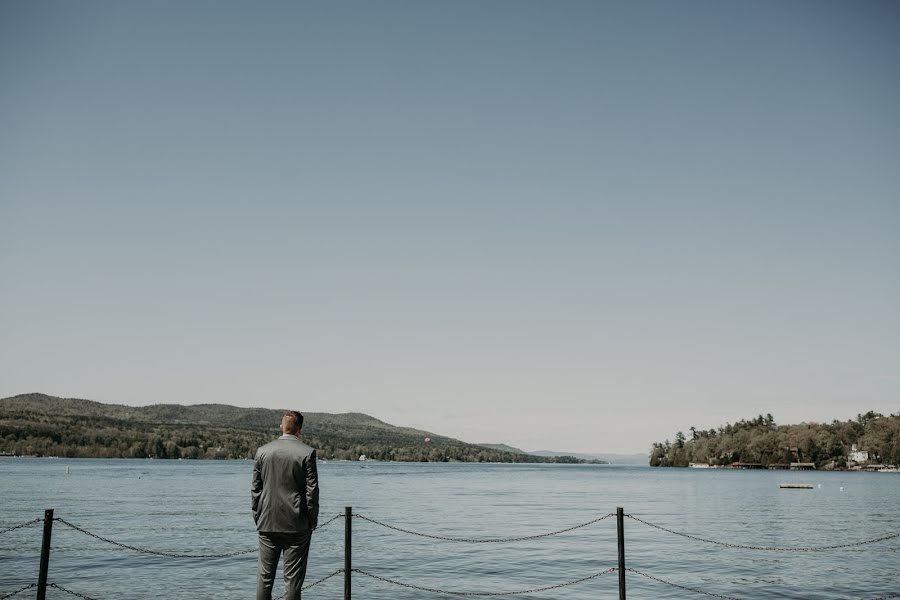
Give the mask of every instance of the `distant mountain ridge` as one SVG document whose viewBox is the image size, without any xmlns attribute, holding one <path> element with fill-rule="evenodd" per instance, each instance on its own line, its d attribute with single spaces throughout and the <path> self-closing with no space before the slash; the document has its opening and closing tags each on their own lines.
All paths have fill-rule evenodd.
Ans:
<svg viewBox="0 0 900 600">
<path fill-rule="evenodd" d="M 637 465 L 646 466 L 648 463 L 649 454 L 636 453 L 632 454 L 610 453 L 576 453 L 540 450 L 527 453 L 533 456 L 548 457 L 572 456 L 578 459 L 587 461 L 598 460 L 614 465 Z"/>
<path fill-rule="evenodd" d="M 251 458 L 258 447 L 277 436 L 283 409 L 245 408 L 221 404 L 159 404 L 137 407 L 31 393 L 0 399 L 0 453 L 44 456 L 138 458 Z M 543 462 L 570 462 L 575 459 L 538 457 L 484 447 L 418 429 L 394 426 L 362 413 L 304 413 L 303 440 L 318 450 L 319 458 L 355 460 L 364 454 L 370 459 L 394 461 Z"/>
<path fill-rule="evenodd" d="M 588 462 L 599 463 L 636 465 L 635 464 L 647 465 L 648 456 L 643 454 L 630 454 L 598 453 L 594 454 L 551 451 L 537 451 L 529 452 L 506 444 L 486 443 L 478 445 L 487 448 L 508 452 L 551 458 L 574 458 Z"/>
<path fill-rule="evenodd" d="M 222 404 L 197 404 L 193 405 L 159 404 L 138 407 L 116 404 L 109 404 L 83 399 L 55 397 L 39 393 L 31 393 L 0 399 L 0 417 L 7 412 L 33 412 L 39 414 L 52 414 L 58 416 L 86 416 L 140 422 L 182 425 L 207 425 L 219 427 L 236 427 L 252 429 L 277 429 L 285 409 L 246 408 Z M 395 427 L 368 415 L 360 413 L 305 413 L 306 429 L 339 421 L 342 425 L 361 426 L 400 430 L 413 435 L 436 435 L 410 428 Z"/>
</svg>

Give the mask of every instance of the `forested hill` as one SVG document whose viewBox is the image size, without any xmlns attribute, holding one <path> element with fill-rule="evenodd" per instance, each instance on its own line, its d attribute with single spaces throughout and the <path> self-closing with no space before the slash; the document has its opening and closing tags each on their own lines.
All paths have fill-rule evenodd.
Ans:
<svg viewBox="0 0 900 600">
<path fill-rule="evenodd" d="M 735 462 L 758 463 L 764 466 L 797 462 L 815 463 L 817 468 L 843 469 L 857 462 L 861 464 L 900 464 L 900 413 L 888 416 L 871 411 L 860 415 L 855 420 L 841 421 L 836 420 L 829 424 L 803 423 L 796 425 L 777 425 L 771 414 L 707 430 L 691 427 L 688 435 L 677 431 L 674 440 L 652 444 L 650 466 L 687 466 L 691 463 L 708 463 L 712 465 L 729 465 Z M 858 450 L 868 452 L 868 459 L 852 461 L 850 454 L 854 444 Z"/>
<path fill-rule="evenodd" d="M 244 408 L 218 404 L 181 405 L 165 404 L 136 407 L 54 397 L 41 394 L 26 394 L 0 400 L 0 453 L 21 455 L 73 457 L 147 458 L 251 458 L 257 447 L 277 437 L 283 409 Z M 396 427 L 364 414 L 356 413 L 337 414 L 304 412 L 303 441 L 317 449 L 319 458 L 356 460 L 364 453 L 369 459 L 402 461 L 573 462 L 573 458 L 550 459 L 488 448 L 412 428 Z"/>
</svg>

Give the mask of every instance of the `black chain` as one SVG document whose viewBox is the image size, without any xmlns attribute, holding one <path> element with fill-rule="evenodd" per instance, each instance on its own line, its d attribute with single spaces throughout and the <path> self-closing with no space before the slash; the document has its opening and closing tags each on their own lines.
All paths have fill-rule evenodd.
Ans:
<svg viewBox="0 0 900 600">
<path fill-rule="evenodd" d="M 255 548 L 248 550 L 239 550 L 235 552 L 227 552 L 223 554 L 187 554 L 175 552 L 165 552 L 132 546 L 103 537 L 67 521 L 59 517 L 53 520 L 58 521 L 64 525 L 91 537 L 99 540 L 102 542 L 144 554 L 151 554 L 155 556 L 167 556 L 173 558 L 230 558 L 247 554 L 252 554 L 258 550 Z M 343 514 L 338 514 L 316 528 L 321 530 L 345 515 Z M 37 521 L 43 521 L 43 519 L 37 519 Z M 19 525 L 20 528 L 25 525 Z"/>
<path fill-rule="evenodd" d="M 320 530 L 326 527 L 333 522 L 345 516 L 343 513 L 340 513 L 335 516 L 327 521 L 323 524 L 317 526 L 316 531 Z"/>
<path fill-rule="evenodd" d="M 249 554 L 257 552 L 257 548 L 220 554 L 189 554 L 158 551 L 136 547 L 109 539 L 88 531 L 61 518 L 54 519 L 71 528 L 101 541 L 123 548 L 137 552 L 152 555 L 180 558 L 226 558 Z"/>
<path fill-rule="evenodd" d="M 684 590 L 716 598 L 727 600 L 742 600 L 733 597 L 692 588 L 671 582 L 632 568 L 626 568 L 626 570 L 648 579 L 674 587 Z M 873 598 L 867 600 L 886 600 L 894 598 L 900 598 L 900 593 L 888 593 L 888 594 Z"/>
<path fill-rule="evenodd" d="M 526 590 L 505 592 L 468 592 L 436 589 L 400 582 L 383 577 L 358 569 L 352 569 L 352 571 L 386 583 L 420 591 L 460 596 L 478 597 L 522 595 L 532 593 L 537 593 L 571 586 L 594 579 L 618 570 L 615 566 L 592 575 L 572 581 L 559 584 Z M 625 570 L 645 578 L 673 587 L 722 600 L 743 600 L 735 597 L 705 591 L 677 584 L 632 568 Z M 98 600 L 84 594 L 73 591 L 54 583 L 49 583 L 47 586 L 84 600 Z M 314 587 L 344 572 L 344 568 L 338 570 L 314 582 L 302 587 L 302 592 Z M 13 592 L 0 596 L 0 600 L 5 600 L 33 588 L 38 588 L 37 584 L 30 584 Z M 889 593 L 869 600 L 886 600 L 900 598 L 900 593 Z M 273 600 L 283 600 L 284 595 L 273 598 Z"/>
<path fill-rule="evenodd" d="M 352 569 L 353 572 L 390 584 L 419 591 L 459 596 L 478 597 L 505 596 L 511 596 L 542 592 L 572 586 L 590 580 L 595 579 L 617 570 L 616 566 L 586 577 L 571 581 L 554 585 L 535 588 L 525 590 L 502 592 L 471 592 L 447 590 L 432 588 L 401 582 L 370 573 L 359 569 Z"/>
<path fill-rule="evenodd" d="M 339 569 L 334 572 L 310 584 L 306 585 L 301 588 L 301 591 L 305 591 L 318 585 L 344 572 L 344 569 Z M 283 600 L 286 595 L 282 595 L 273 598 L 273 600 Z"/>
<path fill-rule="evenodd" d="M 98 535 L 67 521 L 58 517 L 53 520 L 58 521 L 64 525 L 91 537 L 99 540 L 102 542 L 144 554 L 151 554 L 155 556 L 167 556 L 173 558 L 230 558 L 256 552 L 256 548 L 248 550 L 239 550 L 235 552 L 227 552 L 223 554 L 187 554 L 176 552 L 163 552 L 129 545 Z M 36 519 L 0 531 L 1 534 L 5 533 L 33 525 L 41 522 L 45 519 Z M 321 530 L 345 515 L 343 514 L 338 514 L 316 528 Z M 1 596 L 0 600 L 4 600 Z"/>
<path fill-rule="evenodd" d="M 0 531 L 0 535 L 19 529 L 31 526 L 44 521 L 44 518 L 38 518 L 27 522 L 23 523 L 1 530 Z"/>
<path fill-rule="evenodd" d="M 672 530 L 667 528 L 644 520 L 634 516 L 625 514 L 625 516 L 635 521 L 662 531 L 689 539 L 731 548 L 765 551 L 790 552 L 813 552 L 846 548 L 859 546 L 872 543 L 888 540 L 900 537 L 900 531 L 876 538 L 842 544 L 811 547 L 775 547 L 744 545 L 725 542 L 709 539 L 685 533 Z"/>
<path fill-rule="evenodd" d="M 582 528 L 596 523 L 615 515 L 610 513 L 603 516 L 578 525 L 552 532 L 527 536 L 504 538 L 460 538 L 434 535 L 422 533 L 402 528 L 384 523 L 359 514 L 354 514 L 353 516 L 383 527 L 400 532 L 421 537 L 452 542 L 475 543 L 503 543 L 523 541 L 553 536 Z"/>
<path fill-rule="evenodd" d="M 80 598 L 84 600 L 98 600 L 91 597 L 68 589 L 54 583 L 49 583 L 48 586 L 59 590 L 73 596 Z"/>
<path fill-rule="evenodd" d="M 55 520 L 71 528 L 101 541 L 126 549 L 145 554 L 178 558 L 203 558 L 207 559 L 218 558 L 227 558 L 250 554 L 259 551 L 256 548 L 219 554 L 192 554 L 158 551 L 142 548 L 115 541 L 101 536 L 69 522 L 61 518 L 56 518 Z M 339 514 L 317 528 L 322 529 L 344 515 Z M 39 522 L 44 519 L 38 519 Z"/>
<path fill-rule="evenodd" d="M 654 581 L 687 591 L 696 593 L 723 600 L 743 600 L 734 597 L 705 591 L 685 586 L 668 581 L 640 571 L 632 568 L 626 568 L 625 570 Z"/>
<path fill-rule="evenodd" d="M 344 569 L 338 569 L 332 573 L 310 584 L 306 585 L 302 587 L 302 591 L 305 591 L 322 583 L 344 572 Z"/>
<path fill-rule="evenodd" d="M 71 595 L 86 600 L 98 600 L 88 596 L 68 589 L 54 583 L 49 583 L 47 587 L 52 587 Z M 303 586 L 302 591 L 305 591 L 322 583 L 343 572 L 343 568 L 332 573 L 310 584 Z M 0 596 L 0 600 L 7 598 L 33 587 L 37 587 L 36 584 L 32 584 L 7 596 Z M 275 600 L 283 600 L 284 595 L 272 599 Z"/>
<path fill-rule="evenodd" d="M 625 514 L 628 518 L 653 528 L 692 540 L 738 549 L 787 552 L 810 552 L 855 547 L 900 537 L 900 531 L 876 538 L 841 544 L 811 547 L 771 547 L 736 544 L 714 540 L 677 531 L 644 520 L 633 515 Z M 563 583 L 524 590 L 504 592 L 473 592 L 446 590 L 415 585 L 394 580 L 359 569 L 351 571 L 388 584 L 421 591 L 458 596 L 478 597 L 511 596 L 543 592 L 571 586 L 594 579 L 618 570 L 613 567 L 589 576 Z M 483 543 L 499 543 L 529 540 L 557 535 L 586 527 L 614 516 L 613 512 L 584 523 L 559 530 L 535 535 L 505 538 L 461 538 L 426 534 L 387 524 L 359 514 L 353 516 L 391 530 L 426 538 L 454 542 Z M 220 554 L 190 554 L 156 551 L 129 545 L 106 538 L 71 523 L 61 518 L 55 518 L 63 525 L 106 543 L 144 554 L 182 558 L 226 558 L 249 554 L 258 551 L 254 549 Z M 722 600 L 742 600 L 734 597 L 705 591 L 681 585 L 632 568 L 627 568 L 634 574 L 672 587 Z M 51 582 L 48 586 L 84 600 L 97 600 L 88 596 L 65 588 Z M 44 518 L 38 518 L 0 531 L 3 534 L 43 522 Z M 306 590 L 319 585 L 346 571 L 340 569 L 302 588 Z M 4 600 L 36 587 L 36 583 L 0 596 L 0 600 Z M 869 600 L 886 600 L 900 597 L 900 593 L 889 593 Z M 339 513 L 321 525 L 317 529 L 324 528 L 346 515 Z M 283 595 L 274 600 L 283 600 Z"/>
<path fill-rule="evenodd" d="M 3 594 L 5 595 L 0 596 L 0 600 L 3 600 L 17 595 L 32 588 L 37 587 L 37 584 L 31 584 L 24 587 L 9 593 Z"/>
</svg>

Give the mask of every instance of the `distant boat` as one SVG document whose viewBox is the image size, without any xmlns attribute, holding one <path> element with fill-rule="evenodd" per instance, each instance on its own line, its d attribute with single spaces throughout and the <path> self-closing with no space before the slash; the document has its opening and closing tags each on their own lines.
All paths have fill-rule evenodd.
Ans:
<svg viewBox="0 0 900 600">
<path fill-rule="evenodd" d="M 365 454 L 361 454 L 358 460 L 361 462 L 367 461 L 367 458 Z"/>
<path fill-rule="evenodd" d="M 690 464 L 689 462 L 689 468 L 702 469 L 707 469 L 711 467 L 708 463 L 695 463 L 691 462 Z"/>
</svg>

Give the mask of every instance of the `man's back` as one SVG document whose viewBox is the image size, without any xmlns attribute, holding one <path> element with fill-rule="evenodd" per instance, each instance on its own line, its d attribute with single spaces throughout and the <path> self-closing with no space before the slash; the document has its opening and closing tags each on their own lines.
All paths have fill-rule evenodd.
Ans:
<svg viewBox="0 0 900 600">
<path fill-rule="evenodd" d="M 285 600 L 299 600 L 305 575 L 312 533 L 316 527 L 319 509 L 319 492 L 315 450 L 298 440 L 303 424 L 303 415 L 296 411 L 288 411 L 283 414 L 280 428 L 284 435 L 257 450 L 251 489 L 252 512 L 257 525 L 259 550 L 256 600 L 272 600 L 272 589 L 280 556 L 284 557 Z"/>
<path fill-rule="evenodd" d="M 257 450 L 252 487 L 252 506 L 258 531 L 265 532 L 294 533 L 309 531 L 316 528 L 318 515 L 318 483 L 315 450 L 303 443 L 296 436 L 287 434 Z"/>
</svg>

